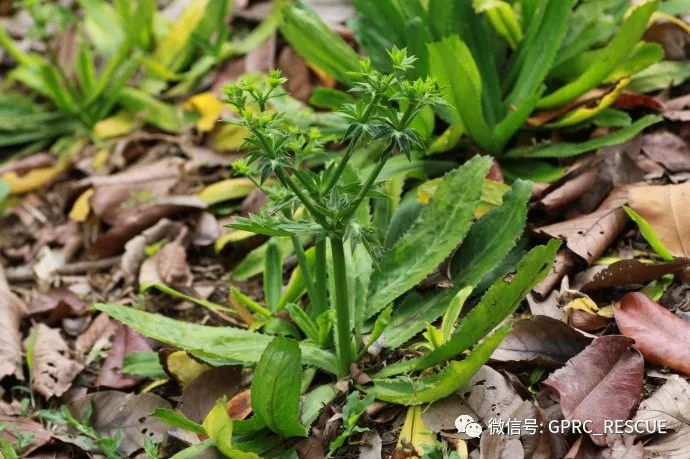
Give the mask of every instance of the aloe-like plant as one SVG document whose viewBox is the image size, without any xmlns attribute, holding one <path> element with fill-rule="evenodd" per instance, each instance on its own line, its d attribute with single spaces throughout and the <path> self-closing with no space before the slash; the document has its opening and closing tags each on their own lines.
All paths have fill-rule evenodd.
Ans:
<svg viewBox="0 0 690 459">
<path fill-rule="evenodd" d="M 285 437 L 306 435 L 322 405 L 336 397 L 332 384 L 311 388 L 300 401 L 301 387 L 308 387 L 314 375 L 313 369 L 305 371 L 300 385 L 301 367 L 318 368 L 339 378 L 347 377 L 353 365 L 366 365 L 366 354 L 380 355 L 379 363 L 394 356 L 388 352 L 402 346 L 424 331 L 420 357 L 371 368 L 374 385 L 360 388 L 373 398 L 412 406 L 437 400 L 460 388 L 485 363 L 511 327 L 500 324 L 513 313 L 529 290 L 548 273 L 558 246 L 557 240 L 527 251 L 518 242 L 524 226 L 531 185 L 518 179 L 475 224 L 492 159 L 478 156 L 424 187 L 422 200 L 415 193 L 387 219 L 381 217 L 376 201 L 390 198 L 384 192 L 395 169 L 420 154 L 425 142 L 410 124 L 424 108 L 444 103 L 432 78 L 410 80 L 406 77 L 416 59 L 395 48 L 390 54 L 392 73 L 378 72 L 367 59 L 351 74 L 354 100 L 340 111 L 348 127 L 342 136 L 325 136 L 311 129 L 305 129 L 272 108 L 283 95 L 280 85 L 286 81 L 275 71 L 267 79 L 248 79 L 226 86 L 228 101 L 240 116 L 235 122 L 247 129 L 247 159 L 234 164 L 235 171 L 249 177 L 270 199 L 259 214 L 236 219 L 231 227 L 271 237 L 264 249 L 264 303 L 258 303 L 232 288 L 231 295 L 237 314 L 253 331 L 229 327 L 211 327 L 185 323 L 124 306 L 100 305 L 95 306 L 144 334 L 186 350 L 212 364 L 237 363 L 255 367 L 251 390 L 252 418 L 234 423 L 235 448 L 260 452 L 270 444 L 269 430 Z M 447 258 L 452 286 L 420 294 L 415 288 Z M 287 285 L 283 287 L 283 239 L 294 249 L 297 265 Z M 310 170 L 302 167 L 305 160 L 328 157 L 322 169 Z M 369 165 L 358 170 L 351 163 L 364 153 L 371 159 Z M 339 156 L 332 160 L 326 151 L 329 145 L 342 147 Z M 474 304 L 472 308 L 459 321 L 465 302 Z M 374 222 L 385 220 L 382 238 Z M 353 410 L 352 430 L 359 415 Z M 503 279 L 510 271 L 515 273 L 510 281 Z M 352 406 L 364 404 L 353 397 Z"/>
<path fill-rule="evenodd" d="M 652 16 L 659 7 L 659 1 L 610 0 L 590 2 L 539 0 L 496 1 L 472 0 L 352 0 L 357 14 L 351 23 L 356 41 L 379 70 L 390 68 L 385 51 L 392 46 L 406 47 L 420 59 L 412 74 L 416 76 L 431 76 L 438 81 L 448 105 L 436 111 L 450 126 L 441 139 L 446 147 L 451 146 L 464 134 L 485 151 L 495 156 L 539 158 L 573 156 L 604 146 L 624 142 L 660 118 L 650 114 L 633 122 L 627 113 L 611 107 L 623 89 L 635 85 L 635 75 L 656 64 L 664 57 L 661 46 L 641 39 Z M 347 72 L 355 67 L 357 58 L 353 50 L 307 7 L 296 1 L 283 6 L 281 31 L 291 45 L 311 63 L 329 73 L 347 86 L 351 83 Z M 511 149 L 511 142 L 521 129 L 571 129 L 593 124 L 620 129 L 591 143 L 558 145 Z M 525 122 L 537 111 L 552 111 L 543 121 Z M 314 103 L 323 103 L 327 91 L 319 91 Z M 589 91 L 600 87 L 607 88 L 594 94 Z"/>
<path fill-rule="evenodd" d="M 75 29 L 77 45 L 76 57 L 71 65 L 65 66 L 58 58 L 54 37 L 37 34 L 44 40 L 47 51 L 45 55 L 25 51 L 12 40 L 4 27 L 0 27 L 0 45 L 17 64 L 8 74 L 5 88 L 0 93 L 0 148 L 6 147 L 13 152 L 28 153 L 52 146 L 57 139 L 73 142 L 90 136 L 97 139 L 107 130 L 119 135 L 124 126 L 133 124 L 138 116 L 145 123 L 167 132 L 178 132 L 186 123 L 185 113 L 164 99 L 190 94 L 200 79 L 219 63 L 234 55 L 243 53 L 256 46 L 274 30 L 276 22 L 274 15 L 240 41 L 231 42 L 226 22 L 231 2 L 227 0 L 202 0 L 191 3 L 174 22 L 169 23 L 157 8 L 156 0 L 121 1 L 79 0 L 79 6 L 84 18 Z M 33 14 L 36 28 L 44 27 L 41 11 L 50 6 L 35 2 L 34 7 L 27 10 Z M 10 82 L 30 91 L 8 90 Z M 98 124 L 114 115 L 108 126 Z"/>
</svg>

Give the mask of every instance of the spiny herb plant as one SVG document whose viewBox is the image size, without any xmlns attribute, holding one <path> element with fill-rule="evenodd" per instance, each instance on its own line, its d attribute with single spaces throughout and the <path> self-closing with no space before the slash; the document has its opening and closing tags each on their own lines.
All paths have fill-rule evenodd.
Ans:
<svg viewBox="0 0 690 459">
<path fill-rule="evenodd" d="M 348 378 L 354 365 L 365 368 L 374 384 L 358 387 L 367 397 L 350 396 L 347 425 L 335 448 L 355 431 L 359 412 L 372 398 L 407 405 L 426 404 L 447 396 L 462 387 L 487 360 L 511 328 L 501 323 L 517 309 L 527 292 L 548 273 L 559 244 L 554 241 L 527 251 L 521 237 L 532 186 L 519 179 L 488 210 L 479 212 L 491 183 L 485 179 L 492 159 L 478 156 L 424 186 L 424 200 L 413 189 L 392 213 L 376 203 L 391 198 L 385 191 L 401 194 L 407 170 L 401 165 L 417 163 L 425 142 L 414 126 L 424 109 L 442 104 L 437 84 L 429 78 L 411 80 L 407 77 L 416 61 L 401 49 L 390 51 L 391 73 L 378 72 L 367 59 L 351 74 L 354 100 L 343 107 L 339 115 L 346 125 L 342 135 L 319 133 L 274 109 L 284 95 L 281 85 L 286 81 L 275 71 L 265 79 L 248 79 L 226 86 L 228 101 L 240 117 L 233 121 L 247 129 L 247 159 L 234 164 L 235 171 L 250 178 L 270 198 L 259 214 L 233 220 L 232 228 L 269 236 L 269 241 L 262 249 L 264 302 L 255 302 L 234 287 L 230 290 L 233 309 L 225 309 L 250 328 L 212 327 L 186 323 L 125 306 L 100 304 L 95 306 L 147 336 L 187 351 L 212 365 L 239 364 L 254 368 L 251 389 L 252 418 L 231 422 L 233 443 L 221 446 L 228 451 L 240 450 L 269 457 L 285 447 L 282 438 L 306 436 L 323 406 L 333 401 L 339 392 L 333 378 Z M 414 288 L 447 259 L 449 287 L 422 292 Z M 285 253 L 293 251 L 298 262 L 287 284 L 283 285 Z M 404 345 L 417 349 L 419 357 L 403 360 L 392 351 Z M 315 158 L 326 159 L 321 168 L 307 169 L 304 164 Z M 332 375 L 330 382 L 315 385 L 317 371 Z M 360 165 L 354 168 L 355 158 L 369 158 Z"/>
</svg>

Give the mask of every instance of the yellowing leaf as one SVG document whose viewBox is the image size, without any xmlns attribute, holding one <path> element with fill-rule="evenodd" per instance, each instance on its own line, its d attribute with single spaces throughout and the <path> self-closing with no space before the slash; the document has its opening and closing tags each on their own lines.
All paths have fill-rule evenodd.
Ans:
<svg viewBox="0 0 690 459">
<path fill-rule="evenodd" d="M 433 449 L 436 444 L 436 434 L 425 425 L 422 418 L 422 412 L 424 407 L 417 405 L 409 408 L 402 428 L 396 448 L 395 452 L 402 452 L 406 458 L 413 459 L 417 459 L 423 455 L 425 449 Z"/>
<path fill-rule="evenodd" d="M 204 92 L 191 97 L 185 102 L 184 107 L 186 109 L 198 112 L 201 116 L 196 122 L 196 126 L 200 131 L 205 132 L 212 130 L 221 115 L 223 108 L 223 103 L 218 99 L 214 93 L 210 92 Z"/>
<path fill-rule="evenodd" d="M 247 178 L 234 178 L 220 181 L 208 186 L 201 191 L 198 196 L 201 200 L 210 205 L 229 200 L 241 198 L 247 196 L 255 187 L 253 183 Z"/>
<path fill-rule="evenodd" d="M 584 297 L 577 298 L 569 302 L 565 307 L 566 311 L 580 310 L 589 313 L 593 314 L 597 314 L 599 309 L 596 303 L 592 299 L 587 296 L 582 296 Z"/>
<path fill-rule="evenodd" d="M 69 214 L 69 218 L 74 221 L 79 222 L 85 222 L 89 215 L 91 210 L 90 205 L 90 198 L 94 192 L 93 188 L 89 188 L 82 193 L 77 199 L 74 204 Z"/>
<path fill-rule="evenodd" d="M 230 243 L 238 242 L 255 236 L 255 234 L 251 232 L 242 230 L 234 230 L 222 235 L 216 240 L 215 247 L 216 252 L 222 251 L 225 246 Z"/>
<path fill-rule="evenodd" d="M 175 351 L 169 354 L 168 354 L 165 360 L 165 368 L 166 372 L 176 379 L 183 388 L 187 386 L 190 382 L 203 373 L 211 368 L 211 367 L 192 358 L 184 351 Z"/>
<path fill-rule="evenodd" d="M 231 151 L 234 152 L 240 150 L 248 133 L 245 127 L 231 124 L 223 124 L 214 131 L 211 143 L 215 151 L 227 152 Z"/>
<path fill-rule="evenodd" d="M 167 35 L 160 43 L 154 52 L 154 58 L 171 71 L 177 71 L 182 62 L 186 49 L 191 43 L 193 33 L 202 19 L 209 0 L 194 0 L 190 5 L 180 16 L 177 20 L 171 27 Z"/>
<path fill-rule="evenodd" d="M 68 163 L 59 162 L 52 166 L 34 169 L 23 175 L 19 175 L 13 171 L 7 172 L 0 177 L 4 181 L 10 185 L 10 194 L 19 194 L 24 193 L 38 189 L 56 177 L 66 169 Z"/>
<path fill-rule="evenodd" d="M 498 207 L 502 204 L 502 197 L 511 187 L 504 183 L 486 179 L 483 179 L 481 201 L 474 214 L 475 218 L 479 218 L 492 209 Z M 428 204 L 431 198 L 435 192 L 442 178 L 437 178 L 428 181 L 419 186 L 417 190 L 417 201 L 423 204 Z"/>
<path fill-rule="evenodd" d="M 135 127 L 134 116 L 129 112 L 125 111 L 121 111 L 112 116 L 104 119 L 96 123 L 93 128 L 93 132 L 96 137 L 103 139 L 107 139 L 126 135 L 132 132 Z"/>
<path fill-rule="evenodd" d="M 622 78 L 605 94 L 592 106 L 586 105 L 579 107 L 564 115 L 562 118 L 555 122 L 547 124 L 546 127 L 553 128 L 557 128 L 571 126 L 591 118 L 601 112 L 615 102 L 622 91 L 630 82 L 630 78 Z"/>
<path fill-rule="evenodd" d="M 102 169 L 106 164 L 108 160 L 109 156 L 109 150 L 104 148 L 105 149 L 101 149 L 96 153 L 91 162 L 92 167 L 97 170 Z"/>
</svg>

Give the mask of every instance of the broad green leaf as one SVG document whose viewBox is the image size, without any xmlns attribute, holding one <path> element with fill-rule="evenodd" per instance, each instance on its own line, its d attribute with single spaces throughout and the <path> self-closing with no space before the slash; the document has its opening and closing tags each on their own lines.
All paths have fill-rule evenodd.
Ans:
<svg viewBox="0 0 690 459">
<path fill-rule="evenodd" d="M 550 143 L 537 145 L 529 147 L 520 147 L 510 150 L 506 156 L 510 157 L 541 158 L 558 158 L 575 156 L 608 146 L 621 144 L 633 138 L 646 128 L 662 120 L 662 117 L 655 115 L 645 115 L 630 125 L 606 135 L 598 137 L 579 143 L 566 142 L 562 143 Z"/>
<path fill-rule="evenodd" d="M 94 308 L 104 312 L 134 329 L 144 335 L 199 356 L 212 359 L 216 362 L 234 363 L 241 362 L 251 364 L 259 361 L 262 353 L 272 337 L 236 328 L 204 326 L 176 320 L 164 316 L 143 311 L 130 307 L 112 304 L 96 304 Z M 335 355 L 307 343 L 302 343 L 301 347 L 304 363 L 318 367 L 335 374 L 339 373 L 339 365 Z"/>
<path fill-rule="evenodd" d="M 153 379 L 160 379 L 167 378 L 168 376 L 161 366 L 157 352 L 147 351 L 142 351 L 138 352 L 133 352 L 128 354 L 124 357 L 121 372 L 124 374 L 141 376 Z"/>
<path fill-rule="evenodd" d="M 380 400 L 403 405 L 418 405 L 435 401 L 450 395 L 465 385 L 490 357 L 510 331 L 510 327 L 502 327 L 475 347 L 463 360 L 450 362 L 446 368 L 430 376 L 420 378 L 412 376 L 401 376 L 394 378 L 386 378 L 374 379 L 374 386 L 368 392 Z"/>
<path fill-rule="evenodd" d="M 503 175 L 510 180 L 522 179 L 542 183 L 551 183 L 561 178 L 566 173 L 566 168 L 557 166 L 544 160 L 522 158 L 518 159 L 512 158 L 502 158 L 500 162 Z"/>
<path fill-rule="evenodd" d="M 646 93 L 679 85 L 690 78 L 690 61 L 663 61 L 649 67 L 642 71 L 632 76 L 628 90 Z"/>
<path fill-rule="evenodd" d="M 504 279 L 500 279 L 493 284 L 482 297 L 480 301 L 463 319 L 451 337 L 445 344 L 422 357 L 415 358 L 385 367 L 377 376 L 389 376 L 416 370 L 423 370 L 455 357 L 471 347 L 512 314 L 530 290 L 547 275 L 550 269 L 560 242 L 552 239 L 547 245 L 538 246 L 533 249 L 521 260 L 513 277 L 509 282 Z"/>
<path fill-rule="evenodd" d="M 476 12 L 486 14 L 493 26 L 499 34 L 507 40 L 511 48 L 515 49 L 523 37 L 522 29 L 518 18 L 510 4 L 504 1 L 498 0 L 473 0 L 473 6 Z"/>
<path fill-rule="evenodd" d="M 357 71 L 359 58 L 353 49 L 339 36 L 324 23 L 314 12 L 303 5 L 295 3 L 289 3 L 281 8 L 282 20 L 280 26 L 280 31 L 293 48 L 310 63 L 342 82 L 347 84 L 350 80 L 349 72 Z"/>
<path fill-rule="evenodd" d="M 303 425 L 309 427 L 315 422 L 323 408 L 336 398 L 339 392 L 333 384 L 324 384 L 313 389 L 305 394 L 303 398 L 302 407 L 301 421 Z"/>
<path fill-rule="evenodd" d="M 430 74 L 434 75 L 442 89 L 442 93 L 446 101 L 450 105 L 456 121 L 461 121 L 466 130 L 479 145 L 489 151 L 494 151 L 498 148 L 493 139 L 491 130 L 484 116 L 482 105 L 482 82 L 480 73 L 472 54 L 466 44 L 457 36 L 451 36 L 440 41 L 427 44 L 430 61 Z"/>
<path fill-rule="evenodd" d="M 308 435 L 306 429 L 300 422 L 300 398 L 302 366 L 300 349 L 296 341 L 281 337 L 275 337 L 265 349 L 255 370 L 251 387 L 251 403 L 254 413 L 273 431 L 287 437 Z"/>
<path fill-rule="evenodd" d="M 429 204 L 423 208 L 413 225 L 379 260 L 378 270 L 373 274 L 369 288 L 369 297 L 366 314 L 369 318 L 425 278 L 464 238 L 471 226 L 473 213 L 480 200 L 482 182 L 489 168 L 491 159 L 487 157 L 475 157 L 457 169 L 449 173 L 444 177 Z"/>
<path fill-rule="evenodd" d="M 206 431 L 203 426 L 186 417 L 185 415 L 174 410 L 162 408 L 158 408 L 150 415 L 158 418 L 167 425 L 180 428 L 190 432 L 206 435 Z"/>
<path fill-rule="evenodd" d="M 647 220 L 644 218 L 631 208 L 627 206 L 623 206 L 623 208 L 627 214 L 637 225 L 641 233 L 658 256 L 659 255 L 664 261 L 672 261 L 674 257 L 671 253 L 665 246 Z"/>
<path fill-rule="evenodd" d="M 137 89 L 128 87 L 120 91 L 120 97 L 119 101 L 125 108 L 136 113 L 140 113 L 147 122 L 163 130 L 170 132 L 176 132 L 180 130 L 183 124 L 183 117 L 180 110 L 173 105 L 163 102 L 148 94 Z"/>
<path fill-rule="evenodd" d="M 108 56 L 114 54 L 125 39 L 125 31 L 113 6 L 107 2 L 99 0 L 79 0 L 79 5 L 84 14 L 83 25 L 87 35 L 99 53 Z"/>
<path fill-rule="evenodd" d="M 581 75 L 575 80 L 556 90 L 539 101 L 537 107 L 542 108 L 550 108 L 559 106 L 580 96 L 601 83 L 620 64 L 630 55 L 633 44 L 638 42 L 646 29 L 648 21 L 652 14 L 658 7 L 658 0 L 649 0 L 633 7 L 618 30 L 616 35 L 606 47 L 599 58 Z"/>
<path fill-rule="evenodd" d="M 260 459 L 260 456 L 254 453 L 241 451 L 233 447 L 232 440 L 233 422 L 228 413 L 226 407 L 225 399 L 221 399 L 216 402 L 214 406 L 203 421 L 203 427 L 209 437 L 213 440 L 216 447 L 225 457 L 232 459 Z"/>
<path fill-rule="evenodd" d="M 453 287 L 424 297 L 413 291 L 397 307 L 383 333 L 374 346 L 396 348 L 403 344 L 422 330 L 426 323 L 432 322 L 445 313 L 455 297 L 464 287 L 476 287 L 482 279 L 510 253 L 523 231 L 527 214 L 527 205 L 531 196 L 531 183 L 519 180 L 513 184 L 511 191 L 507 193 L 501 206 L 489 212 L 472 227 L 453 259 L 451 270 L 454 280 Z"/>
</svg>

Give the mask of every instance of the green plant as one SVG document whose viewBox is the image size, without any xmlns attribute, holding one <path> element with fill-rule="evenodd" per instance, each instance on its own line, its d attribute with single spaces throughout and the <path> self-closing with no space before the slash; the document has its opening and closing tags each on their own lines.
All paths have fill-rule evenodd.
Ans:
<svg viewBox="0 0 690 459">
<path fill-rule="evenodd" d="M 538 158 L 573 156 L 598 148 L 600 142 L 622 143 L 660 119 L 652 114 L 632 122 L 627 113 L 611 107 L 622 91 L 640 72 L 657 64 L 664 57 L 661 45 L 640 40 L 650 19 L 659 6 L 658 0 L 633 3 L 629 0 L 606 0 L 591 2 L 537 0 L 499 1 L 473 0 L 383 0 L 379 1 L 353 0 L 357 15 L 351 23 L 357 43 L 370 56 L 375 67 L 383 71 L 391 69 L 385 51 L 393 46 L 406 47 L 420 59 L 410 74 L 414 76 L 430 76 L 438 80 L 447 105 L 435 110 L 450 126 L 441 138 L 444 150 L 454 146 L 463 133 L 489 154 L 514 158 Z M 291 45 L 309 61 L 347 85 L 351 83 L 348 73 L 356 64 L 356 56 L 343 40 L 322 23 L 316 14 L 297 1 L 283 5 L 281 31 Z M 593 125 L 626 128 L 597 139 L 599 143 L 580 146 L 549 144 L 511 150 L 511 142 L 519 130 L 562 130 L 566 132 Z M 320 105 L 335 95 L 320 90 L 312 100 Z M 537 111 L 541 111 L 542 119 L 526 123 Z M 503 160 L 508 169 L 517 161 Z M 610 89 L 594 92 L 601 85 Z M 543 173 L 538 179 L 549 178 Z"/>
<path fill-rule="evenodd" d="M 200 79 L 220 62 L 234 55 L 245 52 L 264 41 L 275 27 L 275 20 L 273 16 L 243 39 L 235 42 L 229 40 L 226 24 L 231 4 L 228 0 L 200 0 L 191 3 L 174 23 L 169 23 L 158 10 L 155 0 L 122 1 L 80 0 L 79 6 L 84 19 L 76 23 L 76 57 L 70 62 L 61 61 L 52 34 L 48 33 L 45 19 L 57 6 L 35 0 L 22 4 L 33 17 L 33 35 L 44 41 L 45 55 L 23 51 L 10 37 L 4 28 L 0 26 L 0 45 L 16 62 L 16 67 L 8 73 L 5 87 L 0 94 L 0 147 L 10 147 L 19 152 L 30 152 L 51 146 L 61 137 L 69 141 L 89 136 L 96 139 L 127 133 L 138 121 L 168 132 L 178 132 L 191 117 L 166 99 L 190 94 Z M 30 90 L 28 94 L 7 89 L 15 82 Z"/>
<path fill-rule="evenodd" d="M 380 73 L 365 60 L 357 72 L 351 73 L 354 101 L 344 107 L 341 115 L 347 125 L 344 135 L 326 136 L 293 123 L 294 117 L 282 116 L 274 108 L 284 96 L 280 86 L 285 80 L 275 71 L 266 79 L 249 79 L 227 86 L 228 100 L 241 116 L 237 122 L 247 128 L 248 159 L 234 164 L 235 171 L 250 178 L 270 199 L 259 214 L 235 219 L 231 227 L 271 237 L 261 253 L 264 264 L 264 304 L 259 304 L 233 289 L 230 294 L 238 314 L 254 331 L 189 324 L 116 304 L 95 306 L 144 334 L 186 350 L 212 364 L 237 363 L 256 365 L 252 386 L 253 418 L 232 423 L 238 449 L 262 453 L 269 430 L 284 437 L 305 435 L 321 407 L 337 395 L 332 384 L 311 388 L 315 367 L 341 378 L 349 374 L 352 364 L 363 364 L 364 355 L 403 346 L 424 330 L 434 339 L 416 344 L 424 356 L 387 366 L 375 374 L 374 386 L 361 388 L 368 396 L 401 404 L 421 404 L 445 397 L 463 385 L 486 361 L 511 327 L 497 327 L 513 313 L 529 290 L 547 274 L 559 243 L 554 241 L 526 252 L 518 242 L 524 226 L 531 185 L 521 179 L 498 193 L 497 203 L 475 223 L 475 214 L 495 185 L 485 185 L 491 158 L 478 156 L 401 199 L 406 175 L 414 170 L 425 141 L 411 125 L 425 107 L 441 103 L 435 83 L 429 79 L 407 80 L 406 74 L 414 61 L 403 49 L 391 51 L 392 73 Z M 421 294 L 414 288 L 455 252 L 448 269 L 453 286 Z M 294 251 L 298 265 L 283 287 L 285 246 Z M 323 167 L 311 171 L 302 166 L 307 160 L 326 157 Z M 352 408 L 352 422 L 346 426 L 345 436 L 355 431 L 357 409 Z M 465 300 L 474 305 L 464 318 L 456 324 Z M 343 148 L 333 161 L 327 151 L 331 145 Z M 431 325 L 443 316 L 440 331 Z M 502 278 L 514 271 L 511 282 Z M 362 167 L 353 165 L 364 158 Z"/>
</svg>

